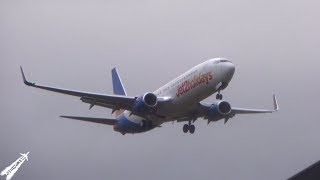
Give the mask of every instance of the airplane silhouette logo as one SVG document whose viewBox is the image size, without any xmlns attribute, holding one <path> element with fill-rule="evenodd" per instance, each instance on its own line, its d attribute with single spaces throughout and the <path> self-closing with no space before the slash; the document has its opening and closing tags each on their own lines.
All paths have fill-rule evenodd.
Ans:
<svg viewBox="0 0 320 180">
<path fill-rule="evenodd" d="M 25 153 L 24 155 L 24 153 L 20 153 L 21 157 L 20 157 L 14 162 L 9 166 L 4 169 L 1 173 L 0 175 L 3 176 L 7 175 L 6 176 L 6 180 L 11 180 L 11 179 L 15 174 L 21 166 L 27 159 L 28 162 L 28 156 L 29 152 Z"/>
</svg>

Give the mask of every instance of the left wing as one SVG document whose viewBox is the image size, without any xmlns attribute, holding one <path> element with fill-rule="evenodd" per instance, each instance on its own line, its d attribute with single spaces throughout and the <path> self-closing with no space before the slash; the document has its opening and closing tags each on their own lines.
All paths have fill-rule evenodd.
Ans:
<svg viewBox="0 0 320 180">
<path fill-rule="evenodd" d="M 215 121 L 219 119 L 225 119 L 225 123 L 231 118 L 235 116 L 237 114 L 248 114 L 267 113 L 271 113 L 275 112 L 279 110 L 279 107 L 276 96 L 274 94 L 273 97 L 273 101 L 274 109 L 251 109 L 241 108 L 231 107 L 230 112 L 227 114 L 216 114 L 216 120 L 209 120 L 208 116 L 210 108 L 212 105 L 212 104 L 201 102 L 198 105 L 193 111 L 187 113 L 186 116 L 182 117 L 178 117 L 174 119 L 178 121 L 177 122 L 189 121 L 189 122 L 193 121 L 193 123 L 196 119 L 201 118 L 208 119 L 208 123 L 210 123 L 210 121 Z"/>
<path fill-rule="evenodd" d="M 273 110 L 257 109 L 250 109 L 240 108 L 236 108 L 232 107 L 231 113 L 235 115 L 236 114 L 247 114 L 264 113 L 271 113 L 275 112 L 279 110 L 279 107 L 276 96 L 274 94 L 273 96 L 273 102 L 274 108 Z"/>
</svg>

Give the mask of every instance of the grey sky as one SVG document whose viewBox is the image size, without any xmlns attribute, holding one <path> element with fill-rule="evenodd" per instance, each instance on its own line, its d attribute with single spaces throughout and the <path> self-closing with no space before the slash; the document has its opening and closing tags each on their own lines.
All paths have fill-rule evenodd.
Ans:
<svg viewBox="0 0 320 180">
<path fill-rule="evenodd" d="M 14 179 L 139 179 L 285 179 L 320 159 L 320 122 L 318 117 L 319 85 L 319 52 L 320 42 L 319 1 L 248 1 L 225 0 L 211 1 L 93 1 L 1 0 L 0 5 L 0 76 L 1 80 L 0 107 L 0 169 L 3 169 L 19 157 L 19 153 L 30 151 L 30 161 L 23 164 Z M 205 121 L 196 121 L 196 133 L 192 135 L 182 133 L 182 124 L 166 124 L 162 127 L 148 133 L 123 136 L 106 126 L 60 119 L 58 115 L 74 115 L 98 117 L 112 117 L 109 110 L 97 107 L 89 111 L 89 106 L 76 98 L 29 88 L 23 85 L 18 65 L 23 65 L 27 78 L 39 83 L 94 92 L 112 93 L 110 69 L 118 67 L 129 95 L 136 95 L 153 90 L 197 64 L 207 59 L 220 56 L 230 58 L 236 66 L 235 75 L 228 88 L 223 92 L 225 99 L 235 106 L 265 108 L 272 108 L 272 92 L 278 95 L 281 111 L 271 115 L 237 116 L 225 124 L 218 122 L 207 126 Z M 206 101 L 215 101 L 213 96 Z"/>
</svg>

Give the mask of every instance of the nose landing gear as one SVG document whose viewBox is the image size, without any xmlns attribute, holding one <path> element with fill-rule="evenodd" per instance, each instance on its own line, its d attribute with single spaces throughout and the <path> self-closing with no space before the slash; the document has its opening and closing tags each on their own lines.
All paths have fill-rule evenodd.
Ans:
<svg viewBox="0 0 320 180">
<path fill-rule="evenodd" d="M 220 95 L 220 91 L 216 96 L 217 101 L 218 100 L 222 100 L 223 96 L 221 93 Z"/>
<path fill-rule="evenodd" d="M 216 88 L 218 92 L 217 96 L 216 94 L 216 99 L 218 100 L 222 100 L 223 97 L 221 93 L 220 95 L 220 91 L 224 89 L 228 86 L 228 83 L 226 82 L 223 82 L 219 83 L 217 88 Z"/>
</svg>

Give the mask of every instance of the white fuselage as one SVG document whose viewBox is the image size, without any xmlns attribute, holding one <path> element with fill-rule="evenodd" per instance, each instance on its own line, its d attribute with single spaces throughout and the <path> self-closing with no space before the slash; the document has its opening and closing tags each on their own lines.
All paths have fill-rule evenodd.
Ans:
<svg viewBox="0 0 320 180">
<path fill-rule="evenodd" d="M 204 62 L 192 68 L 183 74 L 161 87 L 153 93 L 159 97 L 165 97 L 170 98 L 171 103 L 168 103 L 164 106 L 159 106 L 156 113 L 166 118 L 152 117 L 154 122 L 155 121 L 159 124 L 167 121 L 171 121 L 174 119 L 183 117 L 191 113 L 190 110 L 195 109 L 194 106 L 197 106 L 199 102 L 215 93 L 225 88 L 232 78 L 235 68 L 233 64 L 229 61 L 223 58 L 216 58 Z M 144 118 L 138 116 L 132 115 L 130 117 L 130 111 L 124 111 L 124 114 L 127 119 L 135 123 L 140 123 Z"/>
<path fill-rule="evenodd" d="M 183 74 L 151 93 L 147 92 L 142 95 L 134 97 L 132 96 L 127 96 L 119 75 L 115 68 L 111 70 L 113 85 L 113 89 L 114 95 L 91 93 L 46 86 L 36 84 L 27 80 L 24 74 L 22 67 L 20 67 L 23 81 L 25 85 L 45 90 L 79 97 L 84 102 L 90 104 L 90 109 L 95 105 L 113 109 L 116 115 L 116 119 L 69 116 L 60 116 L 65 118 L 104 124 L 112 125 L 114 130 L 122 134 L 131 133 L 140 133 L 148 131 L 158 127 L 163 123 L 169 121 L 188 122 L 188 124 L 184 124 L 183 129 L 184 133 L 190 132 L 192 135 L 195 131 L 195 127 L 192 123 L 199 118 L 207 119 L 208 123 L 224 119 L 225 123 L 237 114 L 273 113 L 279 110 L 277 100 L 275 94 L 273 97 L 274 109 L 252 109 L 232 107 L 227 101 L 222 101 L 222 95 L 220 91 L 226 88 L 234 75 L 235 67 L 232 62 L 224 58 L 216 58 L 206 61 L 192 68 Z M 218 101 L 210 103 L 200 102 L 216 92 L 218 92 L 216 98 Z"/>
</svg>

